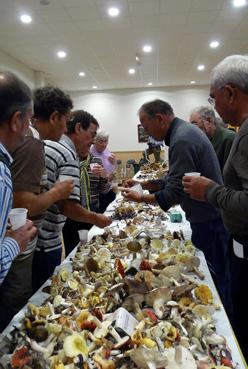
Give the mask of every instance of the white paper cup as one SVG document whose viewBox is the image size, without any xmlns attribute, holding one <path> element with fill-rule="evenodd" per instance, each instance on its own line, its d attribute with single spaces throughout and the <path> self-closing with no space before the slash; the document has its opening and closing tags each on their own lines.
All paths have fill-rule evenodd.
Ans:
<svg viewBox="0 0 248 369">
<path fill-rule="evenodd" d="M 79 230 L 78 232 L 81 245 L 82 244 L 86 244 L 88 240 L 88 230 Z"/>
<path fill-rule="evenodd" d="M 190 176 L 197 177 L 201 176 L 201 173 L 199 172 L 190 172 L 183 174 L 186 176 Z"/>
<path fill-rule="evenodd" d="M 27 218 L 27 211 L 29 211 L 25 208 L 15 208 L 11 210 L 9 214 L 9 218 L 12 226 L 12 229 L 15 230 L 19 228 L 24 225 L 25 225 Z"/>
<path fill-rule="evenodd" d="M 73 180 L 74 182 L 74 178 L 72 176 L 66 175 L 59 175 L 59 179 L 57 179 L 61 182 L 68 180 Z"/>
</svg>

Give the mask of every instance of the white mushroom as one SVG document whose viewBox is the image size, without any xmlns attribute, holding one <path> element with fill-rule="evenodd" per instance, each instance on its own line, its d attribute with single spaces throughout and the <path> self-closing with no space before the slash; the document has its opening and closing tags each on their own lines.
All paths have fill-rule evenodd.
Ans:
<svg viewBox="0 0 248 369">
<path fill-rule="evenodd" d="M 153 307 L 155 313 L 159 319 L 162 319 L 165 308 L 165 305 L 172 297 L 171 293 L 169 289 L 164 287 L 163 287 L 152 290 L 145 295 L 145 300 L 148 305 L 149 306 Z"/>
</svg>

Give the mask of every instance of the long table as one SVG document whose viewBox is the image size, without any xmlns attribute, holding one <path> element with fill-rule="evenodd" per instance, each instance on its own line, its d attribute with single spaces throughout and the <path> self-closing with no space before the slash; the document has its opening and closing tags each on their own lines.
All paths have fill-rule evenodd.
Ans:
<svg viewBox="0 0 248 369">
<path fill-rule="evenodd" d="M 214 317 L 216 324 L 217 332 L 225 337 L 226 337 L 228 344 L 232 351 L 233 362 L 238 365 L 235 368 L 242 369 L 248 368 L 243 357 L 228 319 L 216 289 L 210 273 L 204 256 L 201 251 L 197 251 L 197 255 L 200 259 L 201 264 L 200 268 L 203 272 L 205 276 L 204 283 L 209 286 L 213 294 L 215 302 L 220 305 L 220 309 L 214 313 Z M 191 235 L 191 231 L 189 223 L 185 218 L 184 214 L 180 207 L 176 207 L 174 208 L 182 213 L 182 223 L 171 223 L 168 219 L 166 228 L 172 232 L 182 230 L 186 239 L 190 239 Z M 14 326 L 19 326 L 23 320 L 27 308 L 27 304 L 12 320 L 6 329 L 4 330 L 0 336 L 0 348 L 1 346 L 1 338 L 9 335 Z M 30 298 L 29 303 L 32 303 L 36 305 L 40 305 L 49 296 L 41 290 L 47 285 L 50 283 L 48 280 L 36 293 L 35 295 Z M 76 247 L 69 256 L 64 260 L 60 266 L 56 268 L 55 273 L 63 266 L 71 267 L 71 261 L 76 251 Z M 89 241 L 95 235 L 103 233 L 103 231 L 95 226 L 89 231 L 88 238 Z M 106 214 L 111 214 L 115 206 L 117 206 L 117 202 L 115 201 L 107 208 Z M 119 222 L 115 221 L 112 226 L 114 226 Z M 120 199 L 120 195 L 118 195 L 118 199 Z"/>
</svg>

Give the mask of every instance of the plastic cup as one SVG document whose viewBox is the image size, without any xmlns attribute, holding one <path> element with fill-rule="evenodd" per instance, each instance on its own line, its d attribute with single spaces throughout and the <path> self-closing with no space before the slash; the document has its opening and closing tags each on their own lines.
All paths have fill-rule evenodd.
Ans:
<svg viewBox="0 0 248 369">
<path fill-rule="evenodd" d="M 198 177 L 201 176 L 201 173 L 199 172 L 190 172 L 183 174 L 186 176 Z"/>
<path fill-rule="evenodd" d="M 74 182 L 74 178 L 72 176 L 66 175 L 59 175 L 59 181 L 61 182 L 69 180 L 73 180 Z"/>
<path fill-rule="evenodd" d="M 90 168 L 92 172 L 95 168 L 97 168 L 99 164 L 97 163 L 90 163 Z"/>
<path fill-rule="evenodd" d="M 9 214 L 9 218 L 12 226 L 12 229 L 15 230 L 19 228 L 24 225 L 25 225 L 27 218 L 27 211 L 29 211 L 25 208 L 15 208 L 11 210 Z"/>
<path fill-rule="evenodd" d="M 78 231 L 80 243 L 82 246 L 82 244 L 86 244 L 88 240 L 88 230 L 80 230 Z"/>
</svg>

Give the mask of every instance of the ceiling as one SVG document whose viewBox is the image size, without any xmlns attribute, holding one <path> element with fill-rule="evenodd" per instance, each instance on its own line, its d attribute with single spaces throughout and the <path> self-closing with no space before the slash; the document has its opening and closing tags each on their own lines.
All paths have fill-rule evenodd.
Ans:
<svg viewBox="0 0 248 369">
<path fill-rule="evenodd" d="M 34 70 L 44 72 L 47 78 L 66 90 L 91 90 L 93 85 L 97 85 L 99 89 L 146 87 L 148 82 L 152 82 L 154 86 L 187 86 L 192 79 L 198 84 L 207 84 L 209 80 L 209 73 L 212 67 L 225 56 L 235 53 L 248 53 L 248 7 L 234 8 L 231 0 L 49 0 L 50 4 L 46 6 L 40 4 L 40 0 L 0 0 L 0 49 Z M 107 10 L 111 5 L 120 8 L 120 16 L 113 18 L 109 17 Z M 30 14 L 33 20 L 30 24 L 22 24 L 18 18 L 24 13 Z M 218 49 L 209 49 L 209 42 L 215 39 L 221 43 Z M 143 45 L 149 43 L 153 48 L 152 53 L 146 54 L 142 51 Z M 58 59 L 56 52 L 61 49 L 67 52 L 66 59 Z M 197 70 L 197 64 L 205 64 L 206 68 L 201 72 Z M 135 74 L 130 76 L 127 70 L 133 66 L 136 70 Z M 140 67 L 135 60 L 136 52 L 140 57 Z M 85 77 L 78 77 L 79 71 L 85 71 Z"/>
</svg>

